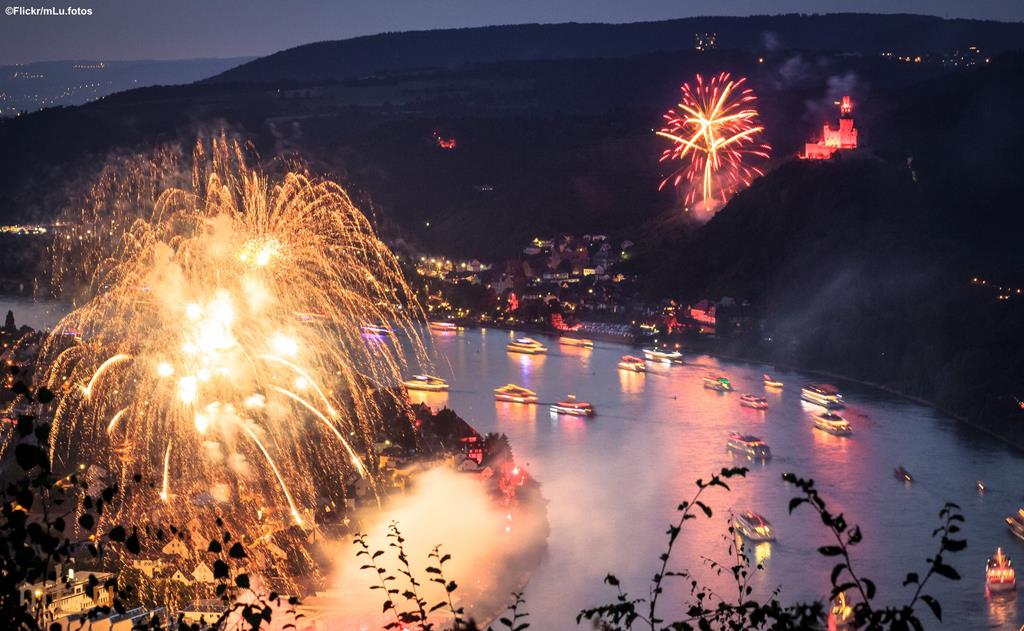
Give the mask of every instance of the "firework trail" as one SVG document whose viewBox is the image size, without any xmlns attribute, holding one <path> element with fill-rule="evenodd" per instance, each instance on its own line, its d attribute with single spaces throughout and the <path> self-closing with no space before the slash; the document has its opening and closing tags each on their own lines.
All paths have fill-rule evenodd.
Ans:
<svg viewBox="0 0 1024 631">
<path fill-rule="evenodd" d="M 373 480 L 373 451 L 387 409 L 406 409 L 399 386 L 406 359 L 395 339 L 366 339 L 364 324 L 386 324 L 408 340 L 419 361 L 426 356 L 415 325 L 423 319 L 396 260 L 340 186 L 291 171 L 276 183 L 247 164 L 244 148 L 222 137 L 195 149 L 191 180 L 182 176 L 179 161 L 161 153 L 149 162 L 120 164 L 103 175 L 86 209 L 66 218 L 54 252 L 55 281 L 62 286 L 85 285 L 76 309 L 57 325 L 41 347 L 39 365 L 45 367 L 45 383 L 60 396 L 52 425 L 51 450 L 55 466 L 97 465 L 123 480 L 139 472 L 152 486 L 127 495 L 110 521 L 142 525 L 162 523 L 191 524 L 193 538 L 205 542 L 220 535 L 202 529 L 219 516 L 243 539 L 254 543 L 273 533 L 313 527 L 311 514 L 326 501 L 342 503 L 346 487 L 363 475 Z"/>
<path fill-rule="evenodd" d="M 758 112 L 753 106 L 756 97 L 751 89 L 744 86 L 745 78 L 733 80 L 728 73 L 722 73 L 706 82 L 699 73 L 693 86 L 687 83 L 683 85 L 681 103 L 663 115 L 665 126 L 656 134 L 671 141 L 672 145 L 663 151 L 660 162 L 685 160 L 685 164 L 662 181 L 659 190 L 671 183 L 674 187 L 686 182 L 688 186 L 685 202 L 688 207 L 699 196 L 706 206 L 719 202 L 723 203 L 734 193 L 749 185 L 754 178 L 763 174 L 759 168 L 748 163 L 755 159 L 763 159 L 769 156 L 770 147 L 758 141 L 763 129 L 758 123 Z"/>
</svg>

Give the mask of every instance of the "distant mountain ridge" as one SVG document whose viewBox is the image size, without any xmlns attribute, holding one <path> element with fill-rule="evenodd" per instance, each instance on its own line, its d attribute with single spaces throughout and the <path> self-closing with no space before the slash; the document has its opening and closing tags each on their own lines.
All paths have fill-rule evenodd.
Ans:
<svg viewBox="0 0 1024 631">
<path fill-rule="evenodd" d="M 469 65 L 513 61 L 633 56 L 647 53 L 693 49 L 697 32 L 716 32 L 719 48 L 761 52 L 777 49 L 836 51 L 877 55 L 887 51 L 905 55 L 943 52 L 974 45 L 991 54 L 1024 49 L 1024 24 L 906 15 L 851 14 L 751 16 L 747 17 L 701 17 L 621 24 L 583 23 L 531 24 L 388 33 L 303 45 L 253 60 L 207 80 L 211 82 L 340 81 L 377 74 L 432 69 L 449 69 Z"/>
</svg>

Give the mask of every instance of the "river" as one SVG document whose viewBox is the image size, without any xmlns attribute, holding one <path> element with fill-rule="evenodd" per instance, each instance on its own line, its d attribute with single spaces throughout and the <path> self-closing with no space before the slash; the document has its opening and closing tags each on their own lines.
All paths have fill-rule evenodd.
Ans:
<svg viewBox="0 0 1024 631">
<path fill-rule="evenodd" d="M 986 597 L 983 576 L 985 560 L 1001 545 L 1012 558 L 1024 559 L 1024 544 L 1010 535 L 1003 520 L 1024 502 L 1018 483 L 1024 473 L 1022 453 L 931 409 L 865 386 L 841 383 L 854 435 L 842 439 L 812 428 L 812 412 L 821 410 L 800 400 L 800 386 L 813 379 L 795 372 L 772 372 L 786 387 L 766 393 L 761 381 L 765 366 L 723 361 L 707 356 L 687 356 L 685 366 L 649 364 L 646 375 L 617 370 L 619 356 L 632 351 L 624 346 L 598 342 L 593 350 L 558 345 L 557 338 L 537 336 L 549 349 L 548 355 L 508 354 L 505 346 L 513 333 L 492 329 L 433 336 L 437 373 L 451 382 L 450 393 L 417 396 L 433 406 L 448 405 L 481 431 L 507 433 L 518 460 L 543 484 L 551 526 L 548 555 L 531 579 L 525 595 L 533 626 L 553 630 L 575 628 L 574 615 L 580 608 L 611 602 L 615 593 L 601 581 L 608 572 L 618 575 L 628 593 L 645 597 L 678 502 L 693 496 L 694 481 L 723 467 L 745 464 L 725 451 L 729 431 L 758 435 L 772 447 L 774 458 L 756 466 L 728 492 L 713 492 L 708 499 L 715 517 L 688 521 L 676 547 L 672 568 L 688 568 L 720 587 L 703 564 L 702 555 L 728 561 L 725 538 L 727 510 L 760 512 L 776 526 L 777 542 L 759 545 L 754 552 L 765 568 L 754 583 L 761 595 L 779 586 L 783 603 L 826 597 L 833 560 L 820 556 L 815 548 L 832 543 L 816 515 L 804 506 L 791 515 L 786 511 L 793 492 L 780 478 L 784 471 L 813 479 L 832 510 L 861 526 L 865 540 L 853 549 L 856 572 L 877 582 L 883 604 L 908 601 L 911 591 L 900 586 L 907 571 L 926 572 L 925 560 L 937 549 L 931 535 L 944 501 L 958 502 L 966 518 L 962 533 L 969 543 L 967 549 L 946 558 L 964 577 L 956 583 L 936 577 L 926 590 L 942 603 L 944 624 L 935 623 L 925 606 L 920 612 L 928 628 L 1017 629 L 1024 619 L 1015 599 L 991 601 Z M 596 418 L 553 417 L 546 405 L 570 393 L 596 405 Z M 495 402 L 492 388 L 514 382 L 537 391 L 542 405 L 523 405 Z M 703 388 L 702 377 L 710 371 L 728 374 L 737 392 L 722 394 Z M 739 406 L 741 392 L 764 394 L 770 403 L 765 412 Z M 916 478 L 911 485 L 894 479 L 894 467 L 901 464 Z M 682 595 L 689 586 L 677 582 L 664 601 Z M 987 486 L 982 495 L 975 486 L 979 479 Z"/>
<path fill-rule="evenodd" d="M 1018 629 L 1024 618 L 1016 599 L 989 600 L 984 591 L 984 560 L 1001 545 L 1011 558 L 1024 559 L 1024 544 L 1010 536 L 1003 519 L 1024 503 L 1018 484 L 1024 474 L 1023 454 L 985 434 L 927 408 L 870 387 L 841 383 L 854 435 L 845 439 L 825 434 L 810 425 L 814 407 L 800 401 L 799 386 L 813 379 L 790 371 L 773 372 L 785 389 L 765 392 L 760 379 L 766 367 L 690 355 L 682 366 L 650 364 L 646 375 L 617 370 L 619 356 L 633 351 L 622 345 L 598 342 L 593 350 L 559 345 L 556 338 L 536 336 L 551 349 L 547 355 L 530 356 L 506 352 L 511 331 L 473 329 L 431 337 L 436 373 L 450 381 L 452 391 L 442 394 L 413 393 L 417 400 L 454 409 L 481 432 L 507 433 L 517 458 L 542 483 L 551 527 L 548 554 L 530 580 L 525 596 L 532 627 L 549 631 L 577 628 L 573 617 L 580 608 L 612 602 L 615 593 L 601 581 L 609 572 L 618 575 L 629 594 L 645 597 L 678 502 L 693 495 L 694 481 L 724 467 L 747 464 L 724 450 L 729 431 L 758 435 L 770 445 L 775 457 L 733 484 L 732 492 L 714 491 L 707 498 L 715 517 L 688 521 L 676 546 L 672 569 L 690 569 L 719 588 L 724 587 L 704 565 L 703 556 L 728 561 L 724 537 L 728 510 L 756 510 L 774 523 L 778 540 L 753 550 L 764 569 L 753 582 L 758 595 L 779 587 L 783 603 L 823 598 L 829 591 L 830 560 L 819 555 L 816 548 L 833 542 L 807 506 L 790 515 L 786 509 L 793 492 L 780 478 L 783 471 L 813 478 L 832 510 L 861 526 L 865 541 L 853 549 L 857 574 L 871 578 L 879 585 L 880 601 L 895 604 L 910 598 L 900 582 L 908 571 L 923 573 L 936 544 L 931 537 L 944 501 L 958 502 L 967 518 L 962 533 L 969 543 L 966 550 L 946 558 L 964 577 L 958 583 L 936 578 L 926 591 L 941 601 L 945 625 L 936 624 L 925 607 L 920 612 L 928 628 L 971 629 Z M 0 301 L 0 310 L 14 309 L 19 325 L 51 326 L 62 309 L 7 297 Z M 592 419 L 551 416 L 547 404 L 571 393 L 594 404 L 598 415 Z M 494 402 L 493 388 L 510 382 L 538 391 L 542 405 L 522 405 Z M 730 377 L 737 391 L 723 394 L 703 389 L 702 376 L 717 371 Z M 769 409 L 758 411 L 739 406 L 741 392 L 765 394 Z M 900 463 L 915 476 L 912 485 L 896 481 L 892 470 Z M 663 601 L 680 600 L 689 585 L 670 584 Z M 983 495 L 975 489 L 978 479 L 986 483 Z"/>
</svg>

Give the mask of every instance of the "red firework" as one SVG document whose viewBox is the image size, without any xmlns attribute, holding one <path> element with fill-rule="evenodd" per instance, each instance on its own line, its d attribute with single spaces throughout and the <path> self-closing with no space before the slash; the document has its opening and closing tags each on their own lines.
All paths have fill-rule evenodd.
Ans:
<svg viewBox="0 0 1024 631">
<path fill-rule="evenodd" d="M 744 87 L 745 79 L 732 80 L 729 73 L 724 72 L 706 82 L 698 73 L 693 87 L 688 83 L 681 85 L 682 99 L 678 105 L 663 115 L 665 127 L 656 134 L 672 141 L 672 146 L 663 151 L 660 161 L 682 160 L 687 162 L 662 181 L 659 190 L 671 183 L 677 187 L 685 180 L 689 186 L 685 203 L 690 206 L 699 191 L 705 205 L 719 199 L 724 203 L 731 195 L 749 185 L 754 178 L 764 173 L 750 161 L 768 158 L 770 147 L 758 141 L 764 128 L 758 124 L 758 111 L 753 107 L 756 97 L 750 88 Z"/>
</svg>

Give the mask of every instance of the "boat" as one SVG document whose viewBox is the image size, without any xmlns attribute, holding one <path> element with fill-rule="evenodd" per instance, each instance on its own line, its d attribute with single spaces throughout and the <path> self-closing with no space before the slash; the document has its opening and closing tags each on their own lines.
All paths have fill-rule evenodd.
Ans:
<svg viewBox="0 0 1024 631">
<path fill-rule="evenodd" d="M 535 392 L 524 387 L 513 384 L 508 384 L 494 390 L 496 400 L 517 403 L 530 404 L 537 403 L 538 398 Z"/>
<path fill-rule="evenodd" d="M 646 372 L 646 365 L 643 359 L 630 355 L 624 355 L 620 360 L 618 364 L 618 369 L 635 372 Z"/>
<path fill-rule="evenodd" d="M 732 391 L 732 385 L 727 377 L 718 375 L 710 375 L 703 378 L 703 387 L 709 389 L 721 392 Z"/>
<path fill-rule="evenodd" d="M 733 524 L 735 529 L 738 534 L 753 542 L 766 542 L 775 540 L 775 535 L 773 526 L 762 516 L 751 511 L 746 511 L 734 517 Z"/>
<path fill-rule="evenodd" d="M 564 401 L 560 401 L 550 406 L 550 410 L 554 413 L 578 416 L 593 416 L 595 412 L 593 405 L 585 401 L 578 401 L 574 395 L 570 394 Z"/>
<path fill-rule="evenodd" d="M 743 394 L 740 398 L 740 402 L 741 406 L 749 407 L 755 409 L 761 409 L 759 410 L 767 409 L 768 405 L 766 397 L 759 396 L 752 394 Z"/>
<path fill-rule="evenodd" d="M 986 584 L 987 590 L 991 593 L 998 593 L 1011 591 L 1015 591 L 1015 571 L 1010 560 L 1003 552 L 1001 548 L 997 548 L 995 555 L 987 560 L 986 567 Z"/>
<path fill-rule="evenodd" d="M 830 409 L 841 409 L 845 407 L 841 395 L 835 386 L 828 384 L 808 384 L 801 389 L 801 398 L 806 401 Z"/>
<path fill-rule="evenodd" d="M 824 413 L 814 415 L 814 427 L 822 431 L 838 436 L 848 436 L 852 434 L 852 429 L 849 424 L 843 417 L 829 411 Z"/>
<path fill-rule="evenodd" d="M 827 622 L 828 631 L 846 631 L 851 628 L 850 626 L 854 616 L 853 608 L 848 604 L 845 592 L 840 592 L 838 596 L 832 601 Z"/>
<path fill-rule="evenodd" d="M 434 392 L 447 391 L 449 387 L 446 381 L 439 377 L 423 374 L 415 375 L 411 378 L 402 382 L 410 390 L 430 391 Z"/>
<path fill-rule="evenodd" d="M 560 337 L 559 342 L 561 345 L 572 346 L 587 348 L 593 348 L 594 345 L 592 340 L 584 338 Z"/>
<path fill-rule="evenodd" d="M 783 388 L 784 383 L 775 379 L 768 373 L 763 373 L 763 383 L 765 387 L 770 388 Z"/>
<path fill-rule="evenodd" d="M 523 337 L 514 340 L 507 345 L 507 350 L 511 352 L 527 354 L 539 354 L 547 352 L 547 348 L 537 341 L 531 338 Z"/>
<path fill-rule="evenodd" d="M 770 448 L 760 438 L 750 435 L 744 435 L 734 432 L 729 435 L 727 443 L 727 449 L 732 452 L 746 457 L 753 460 L 755 459 L 764 460 L 770 459 L 772 455 Z"/>
<path fill-rule="evenodd" d="M 460 327 L 452 322 L 440 321 L 429 321 L 429 327 L 430 329 L 437 332 L 454 332 L 458 331 Z"/>
<path fill-rule="evenodd" d="M 364 324 L 361 328 L 363 334 L 373 336 L 390 336 L 395 334 L 392 329 L 384 325 L 370 324 Z"/>
<path fill-rule="evenodd" d="M 894 477 L 900 481 L 909 482 L 913 481 L 911 474 L 901 465 L 894 468 Z"/>
<path fill-rule="evenodd" d="M 1019 509 L 1017 513 L 1007 517 L 1006 521 L 1011 531 L 1011 533 L 1020 539 L 1024 540 L 1024 509 Z"/>
<path fill-rule="evenodd" d="M 683 355 L 679 351 L 673 350 L 666 350 L 653 348 L 643 349 L 643 354 L 646 360 L 659 362 L 669 364 L 676 363 L 680 364 L 683 363 Z"/>
</svg>

